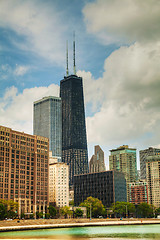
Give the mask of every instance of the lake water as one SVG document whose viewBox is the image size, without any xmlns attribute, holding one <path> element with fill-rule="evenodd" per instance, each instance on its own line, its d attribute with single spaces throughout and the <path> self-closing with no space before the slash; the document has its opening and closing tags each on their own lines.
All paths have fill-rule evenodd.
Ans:
<svg viewBox="0 0 160 240">
<path fill-rule="evenodd" d="M 17 231 L 0 233 L 0 239 L 35 239 L 33 240 L 39 239 L 44 240 L 42 239 L 67 240 L 121 240 L 130 240 L 134 239 L 147 240 L 160 240 L 160 224 L 155 224 L 153 225 L 142 225 L 122 226 L 118 226 L 88 227 L 66 228 L 51 229 L 37 230 Z"/>
</svg>

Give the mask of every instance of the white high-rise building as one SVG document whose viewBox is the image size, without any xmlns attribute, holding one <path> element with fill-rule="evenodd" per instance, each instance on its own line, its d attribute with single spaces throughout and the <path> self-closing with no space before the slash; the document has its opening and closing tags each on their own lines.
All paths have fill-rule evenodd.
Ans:
<svg viewBox="0 0 160 240">
<path fill-rule="evenodd" d="M 52 162 L 49 166 L 49 202 L 56 203 L 54 204 L 58 207 L 69 206 L 69 167 L 66 163 L 60 162 L 56 162 L 55 159 L 51 158 L 50 156 L 50 162 Z M 53 161 L 54 160 L 54 163 Z"/>
</svg>

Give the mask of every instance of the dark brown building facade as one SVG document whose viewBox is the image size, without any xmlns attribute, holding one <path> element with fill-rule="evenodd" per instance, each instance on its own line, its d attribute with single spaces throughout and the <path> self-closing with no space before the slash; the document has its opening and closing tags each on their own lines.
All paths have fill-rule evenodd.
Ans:
<svg viewBox="0 0 160 240">
<path fill-rule="evenodd" d="M 131 203 L 136 204 L 136 205 L 144 202 L 149 203 L 148 198 L 148 184 L 146 182 L 140 181 L 142 182 L 129 183 L 129 193 L 130 199 L 129 199 Z"/>
<path fill-rule="evenodd" d="M 43 137 L 39 136 L 26 134 L 22 132 L 15 131 L 10 128 L 0 126 L 0 199 L 13 200 L 19 203 L 19 207 L 18 214 L 21 215 L 22 213 L 26 214 L 40 212 L 46 212 L 49 201 L 48 187 L 49 181 L 48 175 L 49 173 L 49 142 L 48 138 Z"/>
</svg>

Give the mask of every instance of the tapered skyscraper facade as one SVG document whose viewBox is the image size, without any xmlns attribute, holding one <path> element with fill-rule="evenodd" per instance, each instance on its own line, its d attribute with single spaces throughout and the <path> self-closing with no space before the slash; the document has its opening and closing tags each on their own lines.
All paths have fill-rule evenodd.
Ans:
<svg viewBox="0 0 160 240">
<path fill-rule="evenodd" d="M 95 148 L 95 154 L 93 155 L 92 156 L 89 163 L 89 171 L 90 173 L 101 172 L 106 171 L 104 160 L 104 153 L 102 149 L 101 149 L 99 145 L 96 145 Z"/>
<path fill-rule="evenodd" d="M 82 78 L 78 77 L 75 75 L 70 75 L 61 80 L 60 85 L 60 95 L 62 103 L 62 161 L 69 165 L 69 176 L 70 180 L 69 181 L 71 187 L 73 184 L 73 176 L 81 174 L 88 173 L 89 169 L 88 164 L 88 160 L 87 141 L 86 134 L 85 115 L 84 106 L 83 89 Z"/>
<path fill-rule="evenodd" d="M 38 135 L 49 138 L 49 150 L 52 151 L 52 156 L 57 157 L 60 162 L 61 158 L 62 148 L 61 149 L 62 139 L 62 125 L 61 116 L 62 118 L 61 111 L 61 99 L 58 97 L 48 96 L 50 97 L 45 97 L 39 100 L 34 102 L 34 119 L 33 130 L 35 135 Z"/>
</svg>

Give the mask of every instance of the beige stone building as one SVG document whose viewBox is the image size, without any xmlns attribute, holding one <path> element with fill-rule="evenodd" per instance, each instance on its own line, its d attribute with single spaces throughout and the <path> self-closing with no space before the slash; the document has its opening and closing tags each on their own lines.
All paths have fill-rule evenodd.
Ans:
<svg viewBox="0 0 160 240">
<path fill-rule="evenodd" d="M 160 155 L 156 155 L 154 156 L 150 156 L 146 158 L 146 173 L 148 185 L 148 191 L 149 199 L 149 203 L 154 205 L 155 207 L 159 208 L 160 206 Z"/>
<path fill-rule="evenodd" d="M 57 163 L 59 159 L 60 158 L 52 156 L 52 151 L 50 151 L 49 154 L 49 164 Z"/>
<path fill-rule="evenodd" d="M 39 136 L 26 134 L 22 132 L 15 131 L 10 128 L 0 126 L 0 199 L 13 200 L 19 203 L 19 207 L 18 212 L 19 216 L 23 213 L 29 215 L 30 213 L 43 212 L 47 211 L 47 209 L 49 202 L 49 196 L 48 191 L 49 183 L 48 179 L 49 169 L 49 142 L 48 138 L 41 137 Z"/>
<path fill-rule="evenodd" d="M 74 212 L 77 210 L 75 209 L 81 209 L 83 212 L 83 216 L 81 217 L 86 218 L 87 218 L 87 208 L 86 207 L 82 207 L 78 206 L 79 207 L 71 206 L 70 209 L 71 210 Z"/>
<path fill-rule="evenodd" d="M 91 158 L 89 164 L 89 171 L 90 173 L 99 172 L 106 171 L 106 169 L 104 161 L 104 153 L 102 149 L 101 149 L 99 145 L 96 145 L 95 148 L 95 152 L 93 156 Z"/>
<path fill-rule="evenodd" d="M 58 207 L 69 206 L 69 167 L 66 163 L 60 162 L 54 162 L 49 164 L 49 202 L 53 203 Z"/>
<path fill-rule="evenodd" d="M 72 201 L 74 201 L 74 191 L 73 187 L 71 188 L 70 186 L 69 191 L 69 202 Z"/>
</svg>

